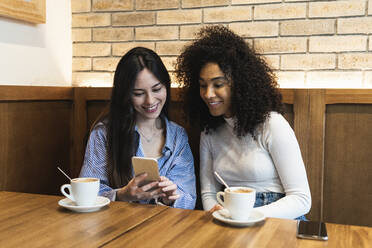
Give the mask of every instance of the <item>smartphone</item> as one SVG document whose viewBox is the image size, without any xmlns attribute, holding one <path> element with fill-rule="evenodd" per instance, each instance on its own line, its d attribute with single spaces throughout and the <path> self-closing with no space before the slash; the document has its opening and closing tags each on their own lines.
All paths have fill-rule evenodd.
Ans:
<svg viewBox="0 0 372 248">
<path fill-rule="evenodd" d="M 298 221 L 297 225 L 297 237 L 300 238 L 308 239 L 321 240 L 325 241 L 328 240 L 327 232 L 325 223 L 324 222 L 310 221 Z"/>
<path fill-rule="evenodd" d="M 158 181 L 160 181 L 160 178 L 159 173 L 157 160 L 153 158 L 139 157 L 133 156 L 132 159 L 132 163 L 134 171 L 135 176 L 137 176 L 141 174 L 146 172 L 148 175 L 145 180 L 145 181 L 140 184 L 140 186 L 142 186 L 151 182 Z"/>
</svg>

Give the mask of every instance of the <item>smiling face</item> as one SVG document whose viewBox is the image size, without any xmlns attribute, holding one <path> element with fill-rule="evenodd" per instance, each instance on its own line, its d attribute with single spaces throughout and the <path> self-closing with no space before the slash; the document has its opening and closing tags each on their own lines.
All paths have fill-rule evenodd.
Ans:
<svg viewBox="0 0 372 248">
<path fill-rule="evenodd" d="M 207 63 L 201 69 L 199 78 L 200 92 L 201 97 L 208 107 L 209 111 L 212 116 L 223 116 L 227 118 L 232 117 L 231 102 L 231 81 L 228 80 L 225 75 L 221 70 L 217 63 Z"/>
<path fill-rule="evenodd" d="M 140 120 L 156 119 L 160 114 L 163 107 L 166 101 L 167 91 L 166 93 L 166 88 L 149 70 L 145 68 L 140 72 L 137 76 L 132 94 L 132 100 L 133 106 L 137 113 L 136 112 L 137 121 Z"/>
</svg>

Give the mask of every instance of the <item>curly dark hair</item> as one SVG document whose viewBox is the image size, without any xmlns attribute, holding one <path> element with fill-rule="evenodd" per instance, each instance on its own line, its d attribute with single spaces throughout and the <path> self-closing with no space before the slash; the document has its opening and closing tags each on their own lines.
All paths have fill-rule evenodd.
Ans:
<svg viewBox="0 0 372 248">
<path fill-rule="evenodd" d="M 207 106 L 200 96 L 199 89 L 199 76 L 201 70 L 206 63 L 217 63 L 222 71 L 232 82 L 232 90 L 231 97 L 232 113 L 236 120 L 234 130 L 238 137 L 250 134 L 255 137 L 255 129 L 267 119 L 272 110 L 283 114 L 283 108 L 282 99 L 274 73 L 261 56 L 253 49 L 239 36 L 224 26 L 208 26 L 201 29 L 197 35 L 197 39 L 190 45 L 186 46 L 177 60 L 175 73 L 182 90 L 184 102 L 184 110 L 187 120 L 191 123 L 198 123 L 201 129 L 207 132 L 214 130 L 225 122 L 222 116 L 215 117 L 210 114 Z"/>
</svg>

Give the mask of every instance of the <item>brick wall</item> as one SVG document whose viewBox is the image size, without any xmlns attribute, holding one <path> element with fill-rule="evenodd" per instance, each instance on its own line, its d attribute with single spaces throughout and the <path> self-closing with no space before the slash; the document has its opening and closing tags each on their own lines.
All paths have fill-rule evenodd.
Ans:
<svg viewBox="0 0 372 248">
<path fill-rule="evenodd" d="M 372 0 L 339 0 L 335 1 L 305 0 L 72 0 L 73 75 L 73 84 L 82 86 L 93 85 L 110 86 L 116 65 L 121 56 L 134 46 L 144 46 L 155 50 L 162 58 L 168 70 L 172 73 L 174 63 L 183 46 L 192 40 L 196 31 L 204 25 L 225 24 L 243 37 L 267 58 L 268 63 L 275 69 L 281 87 L 292 87 L 296 88 L 307 87 L 372 88 Z"/>
</svg>

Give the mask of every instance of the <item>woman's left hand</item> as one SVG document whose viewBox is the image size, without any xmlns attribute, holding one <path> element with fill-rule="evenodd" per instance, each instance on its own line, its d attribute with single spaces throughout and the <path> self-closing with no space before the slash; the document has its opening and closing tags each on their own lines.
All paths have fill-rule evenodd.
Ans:
<svg viewBox="0 0 372 248">
<path fill-rule="evenodd" d="M 178 195 L 177 192 L 177 185 L 175 184 L 165 176 L 161 176 L 160 179 L 160 183 L 159 181 L 158 187 L 162 188 L 162 192 L 163 192 L 167 195 L 164 197 L 160 198 L 163 203 L 167 205 L 172 205 L 174 201 L 180 197 L 179 193 Z"/>
</svg>

